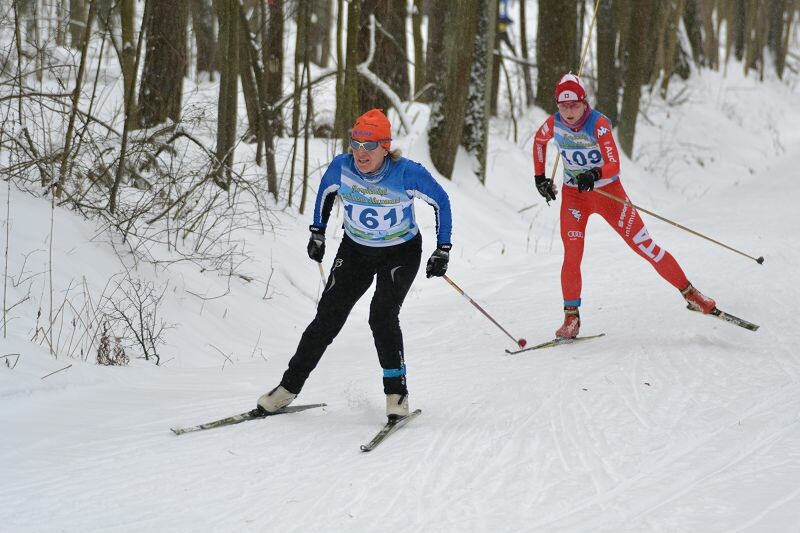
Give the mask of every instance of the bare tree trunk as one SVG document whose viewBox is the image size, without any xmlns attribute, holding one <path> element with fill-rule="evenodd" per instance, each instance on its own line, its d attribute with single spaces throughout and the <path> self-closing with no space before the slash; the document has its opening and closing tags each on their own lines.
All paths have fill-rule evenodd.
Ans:
<svg viewBox="0 0 800 533">
<path fill-rule="evenodd" d="M 786 57 L 788 49 L 788 38 L 791 31 L 791 23 L 793 16 L 793 9 L 789 7 L 789 0 L 770 0 L 769 5 L 768 22 L 769 26 L 767 40 L 768 47 L 771 52 L 778 77 L 782 80 L 784 71 Z"/>
<path fill-rule="evenodd" d="M 264 155 L 266 160 L 268 191 L 276 201 L 278 197 L 278 179 L 275 158 L 275 149 L 276 125 L 275 112 L 273 105 L 281 95 L 270 95 L 268 81 L 272 77 L 268 72 L 270 65 L 268 58 L 270 53 L 264 44 L 268 42 L 267 35 L 269 20 L 273 15 L 268 13 L 264 1 L 258 0 L 259 7 L 261 42 L 261 60 L 263 67 L 260 71 L 256 68 L 258 56 L 253 42 L 251 53 L 251 59 L 253 63 L 259 90 L 261 135 L 261 140 L 264 144 Z M 260 163 L 257 149 L 257 159 Z M 280 3 L 276 1 L 272 4 Z"/>
<path fill-rule="evenodd" d="M 69 19 L 68 10 L 66 4 L 67 0 L 55 0 L 56 6 L 56 26 L 55 30 L 56 40 L 56 45 L 62 47 L 66 46 L 66 38 L 67 32 L 65 26 L 65 19 Z M 37 4 L 36 0 L 29 0 L 35 4 Z"/>
<path fill-rule="evenodd" d="M 238 89 L 239 57 L 239 11 L 238 2 L 224 1 L 220 5 L 220 36 L 219 41 L 221 56 L 226 59 L 221 68 L 219 93 L 216 155 L 220 163 L 217 173 L 214 178 L 217 185 L 227 190 L 232 180 L 232 168 L 234 161 L 234 150 L 236 143 L 237 102 Z"/>
<path fill-rule="evenodd" d="M 142 47 L 146 30 L 146 21 L 149 15 L 149 5 L 146 1 L 144 8 L 143 16 L 134 57 L 134 66 L 132 70 L 132 76 L 130 80 L 125 80 L 126 86 L 124 92 L 125 104 L 124 102 L 125 118 L 120 146 L 120 154 L 118 160 L 114 181 L 109 192 L 109 213 L 116 213 L 118 191 L 121 184 L 124 172 L 127 155 L 127 149 L 129 134 L 136 123 L 131 118 L 137 115 L 134 103 L 136 81 L 139 68 Z"/>
<path fill-rule="evenodd" d="M 498 116 L 498 104 L 500 85 L 500 72 L 502 67 L 504 67 L 503 56 L 499 56 L 492 62 L 491 79 L 489 99 L 490 116 Z M 493 46 L 493 50 L 501 51 L 501 36 L 500 32 L 495 32 Z"/>
<path fill-rule="evenodd" d="M 164 122 L 168 117 L 176 122 L 180 121 L 184 76 L 187 69 L 187 50 L 188 0 L 146 0 L 153 5 L 147 24 L 147 44 L 139 97 L 139 108 L 140 126 L 149 127 Z"/>
<path fill-rule="evenodd" d="M 262 51 L 265 67 L 264 71 L 267 100 L 271 110 L 268 130 L 273 132 L 275 136 L 281 136 L 284 130 L 283 121 L 279 112 L 272 107 L 283 95 L 283 85 L 284 54 L 283 47 L 284 17 L 284 0 L 273 0 L 268 3 L 268 9 L 266 13 L 266 31 L 262 32 Z"/>
<path fill-rule="evenodd" d="M 558 2 L 552 2 L 544 1 L 539 3 L 537 43 L 537 58 L 538 72 L 536 104 L 549 112 L 555 111 L 555 103 L 553 95 L 553 89 L 560 77 L 570 71 L 577 73 L 577 65 L 574 57 L 577 40 L 577 0 L 572 0 Z"/>
<path fill-rule="evenodd" d="M 757 13 L 757 25 L 756 38 L 757 56 L 759 72 L 759 80 L 764 81 L 764 73 L 766 61 L 765 54 L 768 44 L 769 16 L 767 7 L 760 4 Z"/>
<path fill-rule="evenodd" d="M 496 17 L 498 4 L 497 0 L 478 0 L 478 11 L 477 30 L 474 41 L 474 53 L 470 76 L 470 83 L 463 127 L 462 142 L 467 151 L 475 157 L 477 167 L 473 170 L 481 183 L 485 183 L 486 179 L 490 106 L 490 97 L 494 46 L 497 23 Z"/>
<path fill-rule="evenodd" d="M 84 31 L 84 22 L 86 18 L 86 14 L 84 0 L 69 0 L 69 22 L 70 46 L 75 49 L 80 49 L 81 41 Z"/>
<path fill-rule="evenodd" d="M 319 66 L 323 68 L 327 68 L 330 58 L 330 37 L 332 18 L 331 0 L 314 0 L 311 8 L 313 16 L 309 32 L 311 61 Z"/>
<path fill-rule="evenodd" d="M 526 106 L 529 107 L 535 104 L 533 86 L 529 67 L 530 58 L 527 39 L 527 25 L 526 4 L 528 3 L 523 0 L 519 2 L 520 34 L 520 51 L 522 60 L 525 62 L 522 66 L 524 80 L 526 100 Z M 611 0 L 608 0 L 604 3 L 610 3 Z"/>
<path fill-rule="evenodd" d="M 576 35 L 573 59 L 570 64 L 576 65 L 577 70 L 580 66 L 580 62 L 582 49 L 584 38 L 583 32 L 585 24 L 586 8 L 586 4 L 585 0 L 578 1 L 578 21 L 576 29 Z M 574 71 L 577 75 L 578 70 Z"/>
<path fill-rule="evenodd" d="M 107 34 L 112 34 L 115 26 L 113 15 L 113 8 L 115 4 L 114 0 L 97 0 L 98 5 L 96 18 L 98 27 L 101 31 Z"/>
<path fill-rule="evenodd" d="M 666 30 L 669 23 L 669 19 L 671 11 L 671 1 L 667 0 L 656 3 L 652 15 L 651 28 L 647 43 L 643 43 L 647 49 L 647 58 L 644 63 L 647 66 L 644 73 L 645 79 L 651 87 L 651 92 L 655 84 L 664 67 L 665 61 L 664 56 L 665 48 Z"/>
<path fill-rule="evenodd" d="M 135 92 L 136 85 L 135 82 L 136 75 L 135 71 L 136 65 L 136 48 L 134 28 L 135 20 L 135 0 L 121 0 L 118 4 L 122 42 L 121 41 L 120 59 L 124 88 L 124 99 L 126 102 L 131 101 L 135 101 L 135 95 L 128 92 Z M 138 123 L 137 106 L 131 106 L 126 117 L 129 127 L 134 128 Z"/>
<path fill-rule="evenodd" d="M 427 82 L 434 85 L 440 73 L 437 69 L 444 63 L 445 59 L 442 57 L 445 52 L 445 37 L 446 19 L 442 18 L 446 10 L 440 3 L 428 3 L 428 26 L 427 30 L 428 36 L 426 54 L 426 66 L 425 78 Z M 435 86 L 428 91 L 429 96 L 426 101 L 432 101 L 432 97 Z"/>
<path fill-rule="evenodd" d="M 16 74 L 17 86 L 20 97 L 17 101 L 18 108 L 17 113 L 17 119 L 21 129 L 25 130 L 25 115 L 23 109 L 23 101 L 21 97 L 23 93 L 23 79 L 22 74 L 23 70 L 22 61 L 22 41 L 20 28 L 21 24 L 20 18 L 21 18 L 20 6 L 16 1 L 12 5 L 12 9 L 14 13 L 14 39 L 17 58 Z M 6 230 L 4 257 L 3 288 L 3 338 L 7 337 L 8 310 L 7 301 L 8 266 L 9 260 L 9 250 L 11 219 L 11 209 L 10 205 L 11 189 L 11 179 L 7 179 L 7 197 L 5 226 Z M 0 128 L 0 139 L 4 132 Z"/>
<path fill-rule="evenodd" d="M 597 18 L 603 23 L 597 25 L 597 75 L 598 81 L 597 108 L 608 117 L 612 124 L 616 124 L 618 116 L 618 109 L 620 78 L 616 62 L 617 36 L 617 25 L 615 19 L 614 3 L 618 3 L 621 0 L 609 0 L 599 2 Z"/>
<path fill-rule="evenodd" d="M 744 33 L 745 37 L 744 46 L 745 51 L 744 58 L 744 71 L 746 76 L 750 69 L 756 66 L 761 52 L 757 48 L 757 22 L 758 0 L 745 0 L 745 14 Z"/>
<path fill-rule="evenodd" d="M 412 25 L 412 30 L 414 49 L 414 97 L 426 102 L 425 97 L 422 93 L 426 83 L 426 79 L 425 75 L 426 69 L 425 65 L 424 44 L 422 32 L 423 8 L 423 0 L 413 0 Z"/>
<path fill-rule="evenodd" d="M 410 91 L 408 76 L 405 22 L 406 9 L 403 1 L 397 2 L 384 1 L 380 2 L 362 2 L 360 18 L 361 22 L 358 43 L 358 59 L 361 63 L 367 59 L 370 47 L 369 15 L 374 15 L 376 22 L 380 26 L 375 33 L 375 46 L 374 57 L 370 69 L 376 76 L 388 84 L 396 94 L 407 96 Z M 359 83 L 360 110 L 376 108 L 387 109 L 392 105 L 387 96 L 369 81 L 362 78 Z"/>
<path fill-rule="evenodd" d="M 630 31 L 630 27 L 632 16 L 633 3 L 625 0 L 613 0 L 613 10 L 614 14 L 613 18 L 615 23 L 617 35 L 617 57 L 618 75 L 620 78 L 624 77 L 625 66 L 626 48 L 629 40 L 628 36 Z"/>
<path fill-rule="evenodd" d="M 252 66 L 252 60 L 250 56 L 251 38 L 250 23 L 247 18 L 244 7 L 236 0 L 236 5 L 239 18 L 238 24 L 239 44 L 239 73 L 248 121 L 248 127 L 244 137 L 249 142 L 260 143 L 260 108 L 257 84 L 260 80 L 256 79 Z M 260 153 L 257 149 L 257 164 L 260 164 Z"/>
<path fill-rule="evenodd" d="M 683 20 L 691 47 L 692 55 L 695 64 L 699 66 L 706 66 L 706 59 L 704 53 L 703 39 L 701 29 L 702 22 L 699 18 L 697 0 L 686 0 L 686 3 L 683 15 Z"/>
<path fill-rule="evenodd" d="M 361 14 L 361 5 L 363 0 L 350 0 L 347 15 L 347 37 L 344 81 L 342 89 L 341 99 L 337 102 L 337 114 L 340 118 L 339 123 L 340 129 L 336 136 L 342 140 L 342 151 L 346 151 L 348 146 L 350 125 L 359 114 L 359 76 L 356 70 L 358 60 L 357 45 Z"/>
<path fill-rule="evenodd" d="M 190 0 L 191 4 L 191 8 L 192 26 L 197 50 L 196 69 L 198 74 L 204 72 L 209 74 L 209 78 L 213 80 L 213 74 L 217 69 L 217 45 L 214 33 L 214 11 L 212 5 L 212 0 Z"/>
<path fill-rule="evenodd" d="M 94 0 L 90 0 L 90 6 L 87 20 L 83 26 L 83 34 L 80 47 L 81 57 L 78 72 L 76 76 L 75 85 L 72 95 L 72 105 L 66 135 L 65 143 L 61 158 L 59 171 L 58 180 L 54 185 L 53 196 L 60 197 L 66 180 L 67 168 L 68 164 L 71 159 L 72 149 L 72 143 L 75 126 L 75 122 L 78 111 L 80 96 L 82 88 L 83 78 L 85 72 L 88 48 L 92 28 L 96 14 L 96 8 L 97 2 Z"/>
<path fill-rule="evenodd" d="M 664 60 L 663 75 L 660 92 L 662 98 L 666 98 L 669 82 L 674 72 L 674 67 L 678 41 L 678 37 L 680 26 L 680 21 L 683 15 L 683 11 L 685 7 L 685 0 L 674 0 L 674 3 L 666 31 L 664 50 Z"/>
<path fill-rule="evenodd" d="M 428 79 L 434 83 L 434 91 L 428 128 L 429 147 L 431 158 L 436 169 L 445 177 L 451 178 L 464 123 L 464 117 L 469 86 L 470 68 L 473 54 L 472 48 L 463 45 L 474 42 L 477 27 L 478 5 L 477 0 L 455 0 L 447 3 L 437 4 L 431 18 L 440 18 L 446 21 L 444 25 L 442 42 L 436 44 L 443 47 L 441 51 L 429 49 L 428 57 L 429 73 Z"/>
<path fill-rule="evenodd" d="M 11 4 L 16 9 L 15 13 L 18 18 L 20 36 L 26 44 L 34 47 L 38 44 L 35 39 L 35 29 L 38 21 L 34 9 L 36 0 L 17 0 Z M 22 31 L 24 24 L 24 32 Z"/>
<path fill-rule="evenodd" d="M 717 1 L 715 0 L 705 0 L 700 11 L 702 19 L 704 31 L 704 54 L 707 60 L 707 66 L 715 70 L 719 68 L 719 42 L 714 24 L 714 11 Z"/>
<path fill-rule="evenodd" d="M 344 29 L 345 9 L 345 4 L 344 0 L 337 0 L 336 5 L 336 109 L 333 120 L 333 137 L 337 139 L 343 139 L 342 134 L 345 130 L 344 107 L 338 104 L 344 100 L 345 58 L 343 50 L 342 33 Z"/>
<path fill-rule="evenodd" d="M 309 140 L 311 135 L 310 126 L 313 121 L 313 104 L 311 89 L 310 60 L 310 50 L 306 48 L 304 60 L 304 68 L 306 75 L 305 81 L 306 83 L 306 114 L 304 124 L 304 147 L 303 170 L 303 181 L 299 213 L 304 215 L 308 192 L 309 170 Z"/>
<path fill-rule="evenodd" d="M 302 79 L 307 76 L 308 65 L 306 61 L 309 55 L 310 4 L 306 2 L 300 2 L 297 7 L 296 21 L 297 25 L 296 40 L 294 60 L 294 88 L 292 102 L 292 120 L 291 131 L 294 139 L 290 169 L 290 177 L 288 195 L 288 206 L 293 204 L 295 173 L 299 139 L 299 127 L 302 99 Z M 301 71 L 300 64 L 303 66 Z"/>
<path fill-rule="evenodd" d="M 646 47 L 642 46 L 648 34 L 650 21 L 653 9 L 653 0 L 640 0 L 637 4 L 638 9 L 633 10 L 629 35 L 629 40 L 626 47 L 627 67 L 624 79 L 624 91 L 621 108 L 619 130 L 620 147 L 628 157 L 633 158 L 633 144 L 641 94 L 641 88 L 645 80 L 644 63 L 646 56 Z"/>
</svg>

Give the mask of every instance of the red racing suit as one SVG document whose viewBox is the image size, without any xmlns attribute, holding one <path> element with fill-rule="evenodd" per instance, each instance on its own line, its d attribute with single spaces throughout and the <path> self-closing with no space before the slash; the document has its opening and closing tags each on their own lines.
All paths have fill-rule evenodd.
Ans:
<svg viewBox="0 0 800 533">
<path fill-rule="evenodd" d="M 596 167 L 600 172 L 600 179 L 594 183 L 595 189 L 600 188 L 612 195 L 630 202 L 619 178 L 620 160 L 609 119 L 596 110 L 590 110 L 589 115 L 581 127 L 576 130 L 569 127 L 561 118 L 560 113 L 550 116 L 537 131 L 534 142 L 533 153 L 535 175 L 545 175 L 546 144 L 553 138 L 561 157 L 564 166 L 560 223 L 560 232 L 565 252 L 561 273 L 562 292 L 565 306 L 580 306 L 582 285 L 581 266 L 587 222 L 590 215 L 597 213 L 619 234 L 629 247 L 651 264 L 662 277 L 679 290 L 684 289 L 690 282 L 672 255 L 653 241 L 637 211 L 632 207 L 592 191 L 578 192 L 576 177 L 583 172 Z"/>
</svg>

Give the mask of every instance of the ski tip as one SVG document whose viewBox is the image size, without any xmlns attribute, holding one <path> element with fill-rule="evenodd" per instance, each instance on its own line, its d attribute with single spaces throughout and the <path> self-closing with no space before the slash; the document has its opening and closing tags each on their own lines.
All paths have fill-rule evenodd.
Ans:
<svg viewBox="0 0 800 533">
<path fill-rule="evenodd" d="M 369 452 L 373 449 L 365 445 L 361 445 L 360 448 L 361 451 L 364 452 Z"/>
<path fill-rule="evenodd" d="M 173 434 L 178 435 L 185 433 L 185 430 L 184 430 L 180 428 L 170 428 Z"/>
</svg>

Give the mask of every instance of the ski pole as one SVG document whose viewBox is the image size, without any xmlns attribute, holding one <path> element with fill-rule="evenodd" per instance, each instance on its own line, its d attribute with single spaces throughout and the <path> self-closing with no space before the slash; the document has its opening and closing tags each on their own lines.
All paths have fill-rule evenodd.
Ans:
<svg viewBox="0 0 800 533">
<path fill-rule="evenodd" d="M 326 286 L 326 282 L 324 270 L 322 265 L 320 261 L 318 264 L 320 276 L 322 284 L 321 286 L 322 288 L 322 292 L 324 292 Z M 321 294 L 322 293 L 318 292 L 317 304 L 319 304 L 319 302 L 321 298 Z"/>
<path fill-rule="evenodd" d="M 493 318 L 477 303 L 470 297 L 454 282 L 446 275 L 441 276 L 458 292 L 465 298 L 486 317 L 510 338 L 521 348 L 524 348 L 527 343 L 525 338 L 516 339 Z"/>
<path fill-rule="evenodd" d="M 646 213 L 672 225 L 695 235 L 755 261 L 759 264 L 763 264 L 764 260 L 763 256 L 756 258 L 732 247 L 724 244 L 709 237 L 666 218 L 638 206 L 634 204 L 626 199 L 622 199 L 616 196 L 599 189 L 594 189 L 595 192 L 621 203 L 632 207 L 642 212 Z"/>
</svg>

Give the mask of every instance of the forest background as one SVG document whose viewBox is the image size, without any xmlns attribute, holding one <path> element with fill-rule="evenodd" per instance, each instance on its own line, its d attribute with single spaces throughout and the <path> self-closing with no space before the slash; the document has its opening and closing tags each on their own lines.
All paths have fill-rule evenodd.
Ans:
<svg viewBox="0 0 800 533">
<path fill-rule="evenodd" d="M 0 225 L 3 315 L 0 342 L 0 529 L 14 531 L 369 531 L 380 528 L 408 531 L 794 531 L 800 520 L 800 334 L 791 311 L 799 296 L 792 282 L 800 257 L 791 229 L 798 226 L 800 122 L 798 3 L 794 1 L 466 2 L 17 1 L 0 0 Z M 313 313 L 325 280 L 305 252 L 312 199 L 329 160 L 342 151 L 347 128 L 364 108 L 384 106 L 393 123 L 394 145 L 429 169 L 453 200 L 454 235 L 449 274 L 506 329 L 534 343 L 548 339 L 563 317 L 557 203 L 546 204 L 534 190 L 531 137 L 552 109 L 553 83 L 566 70 L 581 71 L 592 103 L 615 121 L 626 190 L 642 205 L 767 262 L 760 264 L 645 215 L 649 230 L 679 261 L 692 281 L 726 310 L 762 325 L 756 333 L 686 310 L 683 298 L 622 244 L 612 228 L 593 217 L 584 262 L 583 332 L 606 336 L 582 343 L 507 357 L 508 338 L 445 282 L 419 274 L 404 305 L 402 317 L 412 405 L 424 413 L 369 455 L 359 451 L 385 420 L 381 375 L 367 322 L 369 298 L 363 298 L 297 400 L 327 407 L 179 437 L 168 431 L 244 411 L 276 384 Z M 433 211 L 421 203 L 416 211 L 426 256 L 435 244 Z M 329 270 L 342 229 L 332 221 L 322 269 Z M 557 153 L 551 144 L 547 173 L 553 172 Z"/>
<path fill-rule="evenodd" d="M 745 77 L 782 80 L 787 73 L 797 74 L 800 58 L 793 50 L 800 2 L 796 0 L 547 1 L 463 0 L 442 1 L 126 0 L 2 0 L 0 6 L 0 175 L 6 184 L 92 220 L 117 238 L 133 261 L 98 297 L 79 287 L 80 297 L 60 296 L 51 271 L 42 273 L 50 282 L 33 285 L 9 272 L 10 193 L 7 198 L 2 337 L 22 304 L 38 309 L 32 337 L 55 354 L 92 358 L 104 364 L 127 361 L 126 352 L 159 364 L 166 324 L 157 311 L 164 294 L 154 284 L 138 278 L 131 268 L 189 262 L 208 272 L 249 281 L 253 278 L 242 266 L 249 258 L 234 233 L 245 227 L 274 233 L 276 212 L 306 212 L 313 179 L 327 162 L 311 155 L 310 143 L 322 140 L 330 158 L 344 150 L 352 118 L 373 107 L 391 110 L 397 135 L 409 135 L 422 103 L 428 112 L 425 133 L 431 162 L 437 175 L 452 179 L 457 155 L 462 153 L 480 183 L 486 184 L 490 120 L 501 119 L 512 142 L 522 143 L 532 132 L 518 130 L 518 118 L 533 107 L 553 112 L 552 87 L 567 70 L 582 74 L 592 100 L 617 126 L 616 133 L 625 156 L 634 157 L 637 119 L 648 119 L 641 102 L 659 98 L 672 108 L 682 105 L 683 94 L 668 89 L 672 79 L 686 80 L 704 70 L 742 69 Z M 66 322 L 74 329 L 69 343 L 57 337 Z M 168 251 L 168 258 L 153 250 L 159 245 Z"/>
</svg>

